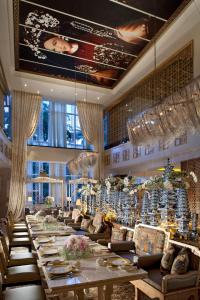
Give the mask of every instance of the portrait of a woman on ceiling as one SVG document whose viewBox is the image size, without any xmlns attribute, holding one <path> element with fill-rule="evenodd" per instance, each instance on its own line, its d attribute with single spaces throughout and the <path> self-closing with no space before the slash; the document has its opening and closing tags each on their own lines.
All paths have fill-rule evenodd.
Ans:
<svg viewBox="0 0 200 300">
<path fill-rule="evenodd" d="M 106 28 L 107 36 L 103 30 L 99 31 L 99 29 L 76 21 L 77 20 L 72 21 L 64 28 L 58 19 L 49 14 L 38 10 L 29 13 L 25 21 L 25 32 L 24 41 L 38 59 L 43 60 L 48 59 L 48 52 L 55 52 L 62 55 L 63 59 L 67 59 L 67 55 L 74 59 L 74 64 L 73 68 L 77 71 L 89 74 L 92 79 L 99 84 L 111 85 L 129 65 L 136 55 L 132 54 L 130 48 L 134 52 L 136 46 L 145 41 L 148 36 L 148 19 L 142 19 L 126 24 L 120 25 L 109 32 Z M 71 34 L 73 29 L 77 30 L 77 25 L 79 31 L 82 31 L 81 39 L 71 38 Z M 62 34 L 66 30 L 65 35 Z M 126 44 L 128 44 L 127 50 L 126 48 Z M 69 29 L 69 24 L 72 28 Z"/>
</svg>

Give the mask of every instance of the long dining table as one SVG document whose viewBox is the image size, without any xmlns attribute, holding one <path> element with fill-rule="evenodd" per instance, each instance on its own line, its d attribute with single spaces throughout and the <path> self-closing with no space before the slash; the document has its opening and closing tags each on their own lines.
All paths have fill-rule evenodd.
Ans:
<svg viewBox="0 0 200 300">
<path fill-rule="evenodd" d="M 72 290 L 78 299 L 79 300 L 84 300 L 84 291 L 96 287 L 99 300 L 111 300 L 111 296 L 113 292 L 113 285 L 119 284 L 131 281 L 142 279 L 147 277 L 147 272 L 132 265 L 132 263 L 124 266 L 118 266 L 111 264 L 115 261 L 124 259 L 114 253 L 110 252 L 106 247 L 88 239 L 89 246 L 91 251 L 91 256 L 87 258 L 75 260 L 65 260 L 62 252 L 64 244 L 69 237 L 69 235 L 63 236 L 53 236 L 45 234 L 33 238 L 33 244 L 37 252 L 38 258 L 38 265 L 42 274 L 45 278 L 49 295 L 57 297 L 61 297 L 68 294 Z M 52 269 L 57 267 L 67 267 L 71 270 L 74 270 L 66 274 L 61 274 L 61 276 L 52 276 Z"/>
</svg>

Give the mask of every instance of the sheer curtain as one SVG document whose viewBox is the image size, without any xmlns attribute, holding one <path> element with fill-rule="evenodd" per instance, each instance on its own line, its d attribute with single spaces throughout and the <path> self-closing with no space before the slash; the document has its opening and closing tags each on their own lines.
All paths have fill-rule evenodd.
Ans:
<svg viewBox="0 0 200 300">
<path fill-rule="evenodd" d="M 61 179 L 63 180 L 64 196 L 64 202 L 66 198 L 66 176 L 65 178 L 66 172 L 66 164 L 56 163 L 50 163 L 49 166 L 49 176 L 57 179 Z M 49 195 L 53 197 L 54 197 L 55 203 L 54 201 L 54 205 L 60 206 L 62 202 L 62 188 L 61 184 L 57 183 L 53 184 L 49 184 Z"/>
<path fill-rule="evenodd" d="M 14 91 L 13 95 L 12 120 L 12 163 L 11 178 L 10 189 L 9 208 L 13 213 L 16 220 L 19 220 L 23 214 L 24 207 L 25 201 L 25 173 L 27 153 L 27 140 L 31 137 L 34 132 L 36 128 L 39 116 L 41 104 L 41 96 L 33 94 L 20 91 Z"/>
<path fill-rule="evenodd" d="M 101 105 L 97 104 L 89 103 L 78 101 L 77 104 L 79 119 L 81 128 L 84 136 L 88 143 L 93 145 L 94 146 L 94 150 L 99 154 L 98 157 L 97 162 L 94 168 L 94 178 L 102 178 L 104 177 L 103 168 L 103 108 Z"/>
<path fill-rule="evenodd" d="M 49 146 L 58 147 L 66 147 L 66 140 L 67 142 L 66 135 L 66 126 L 63 125 L 66 124 L 66 119 L 65 121 L 66 115 L 66 104 L 58 103 L 50 100 L 49 105 L 49 119 L 48 130 L 49 142 Z"/>
</svg>

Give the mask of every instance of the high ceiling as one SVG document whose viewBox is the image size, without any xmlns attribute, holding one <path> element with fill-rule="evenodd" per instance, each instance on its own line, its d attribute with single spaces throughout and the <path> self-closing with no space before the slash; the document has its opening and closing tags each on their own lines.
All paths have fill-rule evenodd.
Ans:
<svg viewBox="0 0 200 300">
<path fill-rule="evenodd" d="M 181 0 L 93 0 L 36 0 L 32 1 L 20 0 L 14 0 L 15 55 L 15 70 L 45 76 L 52 77 L 58 79 L 64 79 L 97 86 L 102 87 L 111 88 L 115 87 L 125 74 L 134 64 L 156 34 L 166 23 L 174 12 L 185 1 Z"/>
</svg>

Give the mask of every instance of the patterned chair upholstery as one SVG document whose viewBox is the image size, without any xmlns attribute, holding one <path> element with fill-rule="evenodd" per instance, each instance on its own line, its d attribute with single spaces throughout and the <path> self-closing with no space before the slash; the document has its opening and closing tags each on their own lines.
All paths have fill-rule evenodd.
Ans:
<svg viewBox="0 0 200 300">
<path fill-rule="evenodd" d="M 73 228 L 77 226 L 78 229 L 80 226 L 80 225 L 82 218 L 81 211 L 78 209 L 73 209 L 72 214 L 72 215 L 73 216 L 64 218 L 64 220 L 65 224 L 73 227 Z"/>
<path fill-rule="evenodd" d="M 123 228 L 118 224 L 113 223 L 112 230 L 110 236 L 107 240 L 101 240 L 103 239 L 98 240 L 98 243 L 105 246 L 108 246 L 111 251 L 114 252 L 127 252 L 134 249 L 133 235 L 134 233 L 133 229 L 129 230 Z"/>
<path fill-rule="evenodd" d="M 104 239 L 109 235 L 108 230 L 109 232 L 108 224 L 107 226 L 104 222 L 104 215 L 101 213 L 96 213 L 96 214 L 92 220 L 92 228 L 93 226 L 94 233 L 86 232 L 85 235 L 89 237 L 93 240 L 96 241 L 99 239 Z M 89 232 L 89 229 L 88 230 Z"/>
<path fill-rule="evenodd" d="M 140 256 L 147 255 L 151 255 L 162 254 L 165 246 L 166 240 L 166 232 L 161 229 L 155 227 L 147 226 L 149 225 L 138 224 L 135 228 L 134 234 L 133 238 L 135 245 L 136 254 Z"/>
</svg>

